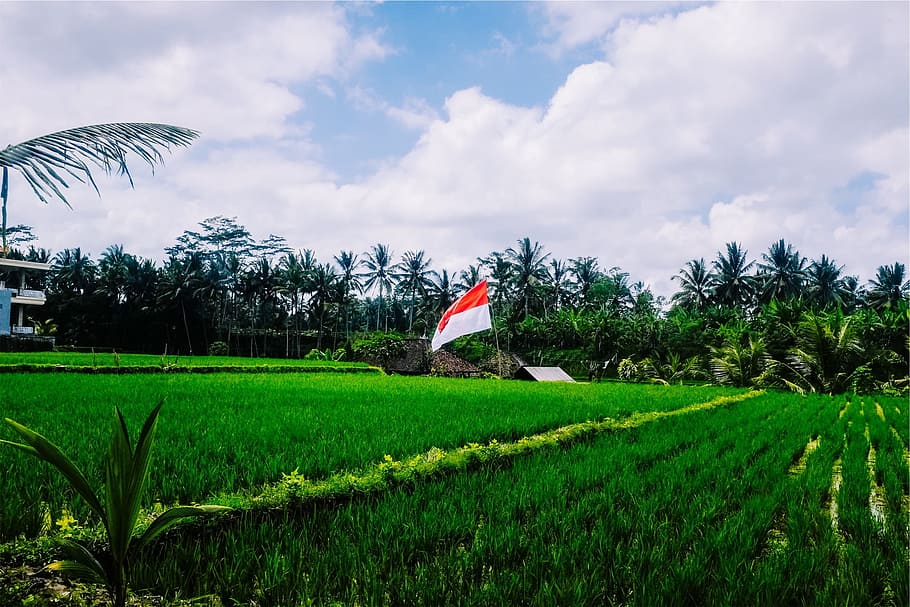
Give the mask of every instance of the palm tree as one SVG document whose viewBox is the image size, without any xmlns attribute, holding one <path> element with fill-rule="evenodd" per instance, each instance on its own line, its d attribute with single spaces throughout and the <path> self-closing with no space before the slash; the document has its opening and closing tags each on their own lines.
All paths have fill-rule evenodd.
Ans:
<svg viewBox="0 0 910 607">
<path fill-rule="evenodd" d="M 452 284 L 447 270 L 443 269 L 441 273 L 431 272 L 431 280 L 428 290 L 431 311 L 434 315 L 433 321 L 441 317 L 445 310 L 447 310 L 457 298 L 457 294 L 460 289 L 458 285 Z"/>
<path fill-rule="evenodd" d="M 547 278 L 547 271 L 545 263 L 550 254 L 544 252 L 542 245 L 535 241 L 532 246 L 530 238 L 526 237 L 518 241 L 518 248 L 508 248 L 505 252 L 506 259 L 510 262 L 513 270 L 513 277 L 517 295 L 523 300 L 524 316 L 529 315 L 529 306 L 531 298 L 537 286 Z"/>
<path fill-rule="evenodd" d="M 295 341 L 298 358 L 300 354 L 300 329 L 299 322 L 301 301 L 304 293 L 311 290 L 312 284 L 311 270 L 306 269 L 301 261 L 305 254 L 296 255 L 292 253 L 286 253 L 279 263 L 279 280 L 278 291 L 287 296 L 290 302 L 290 313 L 294 320 L 295 326 Z M 289 355 L 288 348 L 286 348 L 286 355 Z"/>
<path fill-rule="evenodd" d="M 822 255 L 821 259 L 810 264 L 807 272 L 808 294 L 811 303 L 822 310 L 843 305 L 846 292 L 840 276 L 843 266 L 837 266 L 834 261 Z"/>
<path fill-rule="evenodd" d="M 100 292 L 110 298 L 115 308 L 126 302 L 126 286 L 129 260 L 132 256 L 124 251 L 122 245 L 110 245 L 101 256 L 98 265 L 98 287 Z"/>
<path fill-rule="evenodd" d="M 326 309 L 331 301 L 337 300 L 336 293 L 338 286 L 338 275 L 333 267 L 327 263 L 316 266 L 311 273 L 312 295 L 310 302 L 311 310 L 317 314 L 318 322 L 317 349 L 321 349 Z"/>
<path fill-rule="evenodd" d="M 162 270 L 159 286 L 158 301 L 163 304 L 170 304 L 180 311 L 181 316 L 185 331 L 189 355 L 193 355 L 192 343 L 187 316 L 187 307 L 196 301 L 196 294 L 199 284 L 199 278 L 202 267 L 202 255 L 198 253 L 186 255 L 182 260 L 172 256 Z"/>
<path fill-rule="evenodd" d="M 867 301 L 870 307 L 876 310 L 896 308 L 901 301 L 907 299 L 910 292 L 910 280 L 905 280 L 905 265 L 896 261 L 892 266 L 884 265 L 878 267 L 875 279 L 869 281 L 870 287 L 867 292 Z"/>
<path fill-rule="evenodd" d="M 56 291 L 82 297 L 93 290 L 95 285 L 96 269 L 94 262 L 86 255 L 81 252 L 81 248 L 65 249 L 53 257 L 53 284 Z"/>
<path fill-rule="evenodd" d="M 70 179 L 90 184 L 101 195 L 91 173 L 90 164 L 109 174 L 115 169 L 133 184 L 126 160 L 128 152 L 133 152 L 152 167 L 163 162 L 161 149 L 170 150 L 171 146 L 187 146 L 200 134 L 194 130 L 163 124 L 137 123 L 114 123 L 79 127 L 46 135 L 7 147 L 0 151 L 0 231 L 3 255 L 7 248 L 7 212 L 9 169 L 19 170 L 41 202 L 47 203 L 49 198 L 55 198 L 70 206 L 61 189 L 68 188 Z"/>
<path fill-rule="evenodd" d="M 394 275 L 398 282 L 398 287 L 410 293 L 410 303 L 408 333 L 412 332 L 415 303 L 415 294 L 418 290 L 425 295 L 430 282 L 431 271 L 429 267 L 432 259 L 424 258 L 425 252 L 421 251 L 407 251 L 403 256 L 402 261 L 392 268 L 399 271 Z"/>
<path fill-rule="evenodd" d="M 461 270 L 458 274 L 458 282 L 454 283 L 454 288 L 457 293 L 466 292 L 481 282 L 485 278 L 481 264 L 469 265 L 467 269 Z"/>
<path fill-rule="evenodd" d="M 634 306 L 635 300 L 632 291 L 633 285 L 629 285 L 629 273 L 620 271 L 618 267 L 610 268 L 609 273 L 598 281 L 592 289 L 590 294 L 592 301 L 597 301 L 606 310 L 615 315 L 620 315 Z"/>
<path fill-rule="evenodd" d="M 569 277 L 569 268 L 565 261 L 555 259 L 551 259 L 547 268 L 546 283 L 551 292 L 553 299 L 553 307 L 555 311 L 559 311 L 563 302 L 564 304 L 569 296 L 571 285 Z"/>
<path fill-rule="evenodd" d="M 791 349 L 788 359 L 789 366 L 795 375 L 793 382 L 783 380 L 789 387 L 801 392 L 807 391 L 833 394 L 845 392 L 851 385 L 855 373 L 861 362 L 862 348 L 853 323 L 854 317 L 845 317 L 839 309 L 830 314 L 820 314 L 807 312 L 797 327 L 796 336 L 797 345 Z"/>
<path fill-rule="evenodd" d="M 508 298 L 511 285 L 513 281 L 513 269 L 512 265 L 501 252 L 493 252 L 486 257 L 477 260 L 482 267 L 486 267 L 489 278 L 488 286 L 491 292 L 491 297 L 496 308 L 501 308 L 503 300 Z"/>
<path fill-rule="evenodd" d="M 582 257 L 570 260 L 571 266 L 570 271 L 574 277 L 574 283 L 575 293 L 580 307 L 585 307 L 588 302 L 588 295 L 591 289 L 603 276 L 602 272 L 598 269 L 598 260 L 594 257 Z"/>
<path fill-rule="evenodd" d="M 680 290 L 672 296 L 671 301 L 686 309 L 703 310 L 709 305 L 714 292 L 711 286 L 712 278 L 707 269 L 704 258 L 689 260 L 685 268 L 681 269 L 677 275 L 673 276 L 670 280 L 678 280 L 680 284 Z"/>
<path fill-rule="evenodd" d="M 758 264 L 759 271 L 757 276 L 760 293 L 760 299 L 762 303 L 768 303 L 773 299 L 784 300 L 801 295 L 806 274 L 805 267 L 806 259 L 800 256 L 798 251 L 793 251 L 792 246 L 781 239 L 770 247 L 768 253 L 761 254 L 764 262 Z"/>
<path fill-rule="evenodd" d="M 353 294 L 362 292 L 362 287 L 358 270 L 362 262 L 357 255 L 350 251 L 346 251 L 342 250 L 334 259 L 340 271 L 339 280 L 339 298 L 342 309 L 342 314 L 344 318 L 345 332 L 346 339 L 349 336 L 350 328 L 349 305 L 352 299 Z"/>
<path fill-rule="evenodd" d="M 377 310 L 377 331 L 379 327 L 380 314 L 383 309 L 383 294 L 392 290 L 393 278 L 391 271 L 391 251 L 388 245 L 382 244 L 376 244 L 371 247 L 371 251 L 365 254 L 366 258 L 363 265 L 367 268 L 365 287 L 367 289 L 377 288 L 379 293 L 379 300 Z M 386 317 L 386 331 L 388 326 Z"/>
<path fill-rule="evenodd" d="M 726 244 L 726 255 L 719 253 L 712 265 L 714 270 L 711 285 L 714 297 L 719 304 L 734 308 L 742 308 L 751 303 L 755 292 L 755 278 L 748 274 L 755 262 L 747 262 L 747 253 L 739 243 L 732 242 Z"/>
</svg>

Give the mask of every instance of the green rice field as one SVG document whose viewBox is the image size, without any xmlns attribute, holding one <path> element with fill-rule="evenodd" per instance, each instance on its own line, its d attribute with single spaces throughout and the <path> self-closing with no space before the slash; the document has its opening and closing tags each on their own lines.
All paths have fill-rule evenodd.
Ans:
<svg viewBox="0 0 910 607">
<path fill-rule="evenodd" d="M 328 373 L 164 375 L 103 375 L 0 373 L 0 417 L 14 418 L 55 441 L 98 483 L 114 405 L 121 407 L 133 433 L 158 400 L 164 400 L 146 506 L 192 502 L 240 505 L 234 513 L 180 526 L 144 550 L 132 567 L 132 587 L 142 594 L 221 605 L 900 605 L 908 604 L 908 507 L 910 503 L 910 420 L 906 398 L 802 396 L 710 387 L 625 384 L 557 384 Z M 22 557 L 21 545 L 47 546 L 44 538 L 60 533 L 93 533 L 88 511 L 47 466 L 7 447 L 0 449 L 0 540 L 19 549 L 0 550 L 0 569 L 53 556 L 43 547 Z M 0 602 L 25 600 L 22 594 L 0 592 Z M 320 488 L 290 497 L 287 486 Z M 0 438 L 15 440 L 12 430 L 2 428 Z"/>
</svg>

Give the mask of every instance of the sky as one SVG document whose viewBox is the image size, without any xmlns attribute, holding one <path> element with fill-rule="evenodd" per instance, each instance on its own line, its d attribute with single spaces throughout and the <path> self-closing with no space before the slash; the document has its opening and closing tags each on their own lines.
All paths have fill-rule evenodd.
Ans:
<svg viewBox="0 0 910 607">
<path fill-rule="evenodd" d="M 739 242 L 756 261 L 781 237 L 811 261 L 826 255 L 864 283 L 884 264 L 910 262 L 910 2 L 833 2 L 555 2 L 218 3 L 112 2 L 53 3 L 0 1 L 0 147 L 80 125 L 114 122 L 160 122 L 201 131 L 192 147 L 174 150 L 153 173 L 139 158 L 128 159 L 136 187 L 123 178 L 95 174 L 102 195 L 76 182 L 66 194 L 72 209 L 57 201 L 42 204 L 19 174 L 11 175 L 8 222 L 31 225 L 40 245 L 55 252 L 77 246 L 97 259 L 110 244 L 160 262 L 179 235 L 211 216 L 234 218 L 258 239 L 280 234 L 294 250 L 312 249 L 322 263 L 346 249 L 361 254 L 377 243 L 389 244 L 396 260 L 408 250 L 424 250 L 437 271 L 459 272 L 483 256 L 515 246 L 527 236 L 559 260 L 595 256 L 603 269 L 618 267 L 662 296 L 675 292 L 674 277 L 690 258 L 712 261 L 728 242 Z"/>
</svg>

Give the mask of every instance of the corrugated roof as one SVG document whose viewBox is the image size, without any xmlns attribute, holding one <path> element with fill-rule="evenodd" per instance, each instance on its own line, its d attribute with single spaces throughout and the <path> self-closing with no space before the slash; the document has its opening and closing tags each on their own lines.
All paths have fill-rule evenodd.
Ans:
<svg viewBox="0 0 910 607">
<path fill-rule="evenodd" d="M 574 379 L 559 367 L 536 367 L 526 366 L 520 368 L 515 375 L 515 379 L 520 379 L 536 381 L 555 381 L 574 382 Z"/>
</svg>

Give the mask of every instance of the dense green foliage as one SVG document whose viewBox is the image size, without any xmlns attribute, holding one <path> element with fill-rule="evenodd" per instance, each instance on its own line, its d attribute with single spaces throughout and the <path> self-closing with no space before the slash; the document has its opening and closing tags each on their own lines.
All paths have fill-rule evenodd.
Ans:
<svg viewBox="0 0 910 607">
<path fill-rule="evenodd" d="M 810 262 L 781 239 L 755 260 L 739 243 L 731 242 L 709 263 L 702 258 L 688 261 L 675 277 L 679 290 L 666 301 L 617 267 L 602 269 L 597 258 L 553 259 L 542 244 L 525 238 L 505 250 L 492 252 L 461 272 L 435 271 L 425 251 L 406 251 L 398 263 L 391 246 L 379 243 L 363 254 L 343 250 L 329 263 L 321 263 L 312 249 L 295 252 L 277 235 L 258 243 L 234 218 L 214 217 L 201 222 L 199 231 L 186 230 L 166 252 L 170 258 L 160 267 L 113 244 L 95 260 L 76 247 L 52 254 L 40 249 L 13 251 L 11 255 L 54 264 L 50 276 L 26 275 L 28 287 L 48 289 L 47 304 L 34 312 L 35 331 L 55 334 L 58 344 L 115 348 L 134 352 L 182 354 L 208 352 L 213 343 L 233 355 L 302 358 L 314 350 L 354 352 L 375 333 L 430 337 L 441 314 L 457 296 L 484 278 L 488 280 L 496 330 L 448 346 L 478 364 L 498 348 L 521 355 L 530 365 L 561 365 L 575 377 L 617 376 L 619 363 L 627 358 L 639 368 L 639 380 L 675 382 L 693 380 L 837 393 L 845 391 L 907 393 L 908 386 L 910 324 L 909 285 L 903 263 L 884 264 L 865 284 L 825 255 Z M 6 276 L 8 284 L 16 284 L 19 276 Z M 20 245 L 30 242 L 19 233 Z"/>
</svg>

